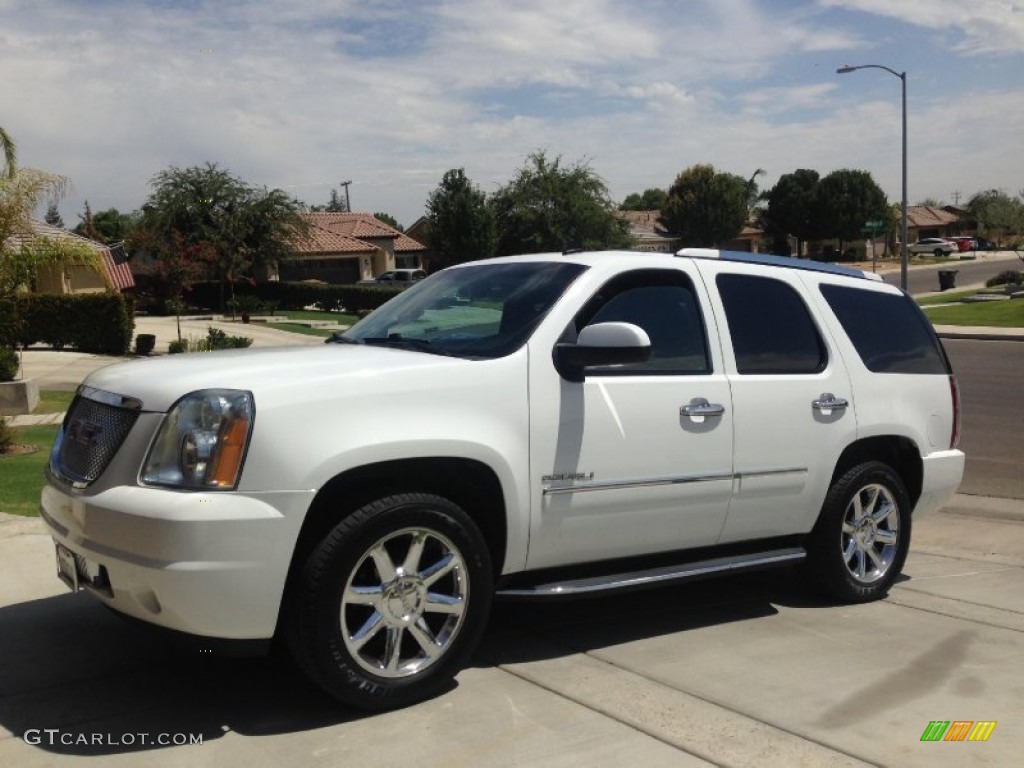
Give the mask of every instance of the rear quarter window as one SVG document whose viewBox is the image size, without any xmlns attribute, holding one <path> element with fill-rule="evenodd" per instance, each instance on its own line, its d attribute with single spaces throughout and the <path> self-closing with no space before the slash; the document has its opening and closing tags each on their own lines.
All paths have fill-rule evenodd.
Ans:
<svg viewBox="0 0 1024 768">
<path fill-rule="evenodd" d="M 819 289 L 836 316 L 863 362 L 870 371 L 878 373 L 948 374 L 946 360 L 932 326 L 913 300 L 908 296 L 842 286 L 822 284 Z"/>
</svg>

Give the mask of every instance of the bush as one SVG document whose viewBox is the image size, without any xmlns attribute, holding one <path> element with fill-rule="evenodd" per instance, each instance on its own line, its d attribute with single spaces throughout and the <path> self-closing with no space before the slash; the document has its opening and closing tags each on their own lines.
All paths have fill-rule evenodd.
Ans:
<svg viewBox="0 0 1024 768">
<path fill-rule="evenodd" d="M 244 301 L 252 297 L 266 305 L 270 303 L 284 311 L 302 309 L 312 304 L 325 311 L 346 311 L 354 314 L 362 310 L 374 310 L 399 293 L 399 289 L 383 286 L 339 285 L 293 282 L 275 282 L 257 283 L 253 288 L 247 284 L 236 285 L 236 301 Z M 185 300 L 192 306 L 198 308 L 214 308 L 220 305 L 220 285 L 214 281 L 205 281 L 193 284 L 191 291 L 185 295 Z"/>
<path fill-rule="evenodd" d="M 1013 270 L 1008 270 L 1000 273 L 986 282 L 986 287 L 992 287 L 1009 284 L 1018 284 L 1024 282 L 1024 273 Z"/>
<path fill-rule="evenodd" d="M 0 382 L 9 382 L 14 380 L 19 368 L 19 360 L 16 350 L 8 346 L 0 346 Z"/>
<path fill-rule="evenodd" d="M 168 350 L 169 354 L 176 354 L 188 352 L 189 344 L 187 339 L 180 340 L 170 341 Z"/>
<path fill-rule="evenodd" d="M 206 352 L 220 350 L 240 348 L 246 348 L 252 345 L 254 339 L 240 336 L 228 336 L 224 331 L 210 326 L 206 338 L 193 337 L 171 342 L 169 346 L 169 354 L 188 352 Z"/>
<path fill-rule="evenodd" d="M 155 347 L 156 338 L 154 334 L 140 334 L 136 336 L 136 354 L 142 356 L 149 356 Z"/>
<path fill-rule="evenodd" d="M 85 295 L 28 295 L 16 297 L 17 309 L 21 322 L 17 340 L 25 346 L 42 342 L 58 349 L 68 346 L 80 351 L 102 354 L 123 355 L 130 350 L 134 326 L 132 302 L 120 294 L 89 294 Z"/>
</svg>

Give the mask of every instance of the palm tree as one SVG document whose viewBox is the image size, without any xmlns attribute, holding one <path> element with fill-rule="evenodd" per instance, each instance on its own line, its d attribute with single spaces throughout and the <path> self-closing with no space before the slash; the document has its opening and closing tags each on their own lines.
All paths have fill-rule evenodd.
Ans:
<svg viewBox="0 0 1024 768">
<path fill-rule="evenodd" d="M 16 145 L 14 141 L 4 129 L 0 126 L 0 146 L 3 150 L 5 171 L 4 174 L 9 178 L 13 177 L 16 167 Z"/>
</svg>

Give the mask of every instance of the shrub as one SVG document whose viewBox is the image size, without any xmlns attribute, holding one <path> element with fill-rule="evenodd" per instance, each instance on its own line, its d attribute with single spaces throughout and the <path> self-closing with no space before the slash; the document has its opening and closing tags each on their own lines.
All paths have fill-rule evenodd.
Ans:
<svg viewBox="0 0 1024 768">
<path fill-rule="evenodd" d="M 175 354 L 188 352 L 189 345 L 187 339 L 180 340 L 170 341 L 168 350 L 169 354 Z"/>
<path fill-rule="evenodd" d="M 1018 284 L 1024 282 L 1024 273 L 1013 270 L 1008 270 L 1000 273 L 986 282 L 986 287 L 991 287 L 1009 284 Z"/>
<path fill-rule="evenodd" d="M 272 302 L 276 308 L 283 310 L 300 310 L 307 306 L 314 305 L 325 311 L 346 311 L 354 314 L 362 310 L 371 310 L 375 309 L 399 293 L 399 289 L 385 286 L 340 285 L 294 282 L 274 282 L 257 283 L 254 287 L 244 284 L 236 285 L 236 300 L 241 301 L 248 297 L 254 297 L 265 305 Z M 218 308 L 220 301 L 220 284 L 214 281 L 205 281 L 194 284 L 184 299 L 192 306 L 198 308 Z"/>
<path fill-rule="evenodd" d="M 17 434 L 16 430 L 10 426 L 5 416 L 0 416 L 0 454 L 7 453 L 13 444 Z"/>
<path fill-rule="evenodd" d="M 188 352 L 205 352 L 228 349 L 241 348 L 246 348 L 252 345 L 254 339 L 240 336 L 229 336 L 222 330 L 210 326 L 206 338 L 191 336 L 180 341 L 172 341 L 169 346 L 169 354 Z"/>
<path fill-rule="evenodd" d="M 14 380 L 19 368 L 19 360 L 16 350 L 8 346 L 0 346 L 0 382 L 9 382 Z"/>
<path fill-rule="evenodd" d="M 136 354 L 142 356 L 149 356 L 155 347 L 156 338 L 154 334 L 138 334 L 136 337 Z"/>
<path fill-rule="evenodd" d="M 17 309 L 21 324 L 17 340 L 24 345 L 40 342 L 58 349 L 69 346 L 79 351 L 102 354 L 125 355 L 130 348 L 134 329 L 133 308 L 131 301 L 121 294 L 89 294 L 85 295 L 28 295 L 16 297 Z"/>
</svg>

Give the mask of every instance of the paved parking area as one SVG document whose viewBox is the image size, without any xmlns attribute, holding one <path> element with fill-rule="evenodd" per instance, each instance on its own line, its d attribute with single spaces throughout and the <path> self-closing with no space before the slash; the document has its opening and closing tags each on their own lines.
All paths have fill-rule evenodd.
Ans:
<svg viewBox="0 0 1024 768">
<path fill-rule="evenodd" d="M 63 766 L 92 755 L 113 766 L 377 765 L 458 766 L 682 765 L 791 766 L 849 765 L 934 766 L 1015 766 L 1024 752 L 1024 521 L 1019 504 L 960 496 L 952 509 L 916 522 L 915 545 L 903 579 L 885 601 L 859 606 L 827 605 L 805 588 L 794 571 L 777 571 L 618 596 L 563 603 L 499 603 L 481 652 L 448 693 L 400 712 L 365 716 L 338 707 L 308 684 L 283 660 L 225 658 L 118 619 L 87 596 L 68 594 L 53 575 L 53 549 L 36 521 L 0 521 L 0 765 Z M 997 722 L 987 743 L 920 742 L 922 734 L 932 720 Z M 170 740 L 202 736 L 202 745 L 143 744 L 164 735 Z"/>
</svg>

